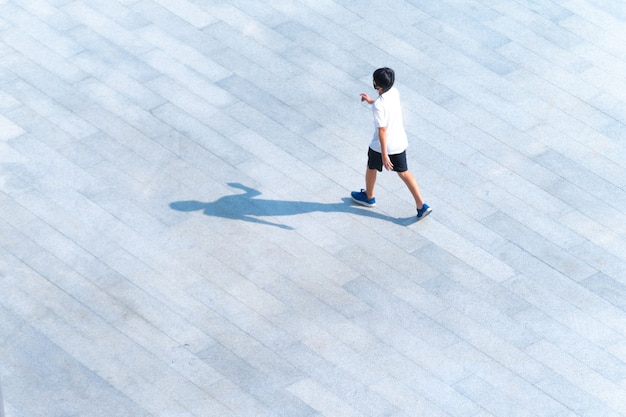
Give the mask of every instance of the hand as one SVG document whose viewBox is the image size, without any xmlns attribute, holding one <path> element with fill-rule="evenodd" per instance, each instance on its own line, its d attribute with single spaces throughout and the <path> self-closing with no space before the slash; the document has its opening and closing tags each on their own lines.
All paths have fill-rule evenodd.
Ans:
<svg viewBox="0 0 626 417">
<path fill-rule="evenodd" d="M 371 98 L 368 94 L 364 93 L 362 93 L 360 94 L 361 100 L 361 102 L 365 101 L 369 104 L 373 104 L 375 100 Z"/>
<path fill-rule="evenodd" d="M 382 158 L 384 167 L 388 170 L 393 170 L 393 165 L 388 155 L 383 155 Z"/>
</svg>

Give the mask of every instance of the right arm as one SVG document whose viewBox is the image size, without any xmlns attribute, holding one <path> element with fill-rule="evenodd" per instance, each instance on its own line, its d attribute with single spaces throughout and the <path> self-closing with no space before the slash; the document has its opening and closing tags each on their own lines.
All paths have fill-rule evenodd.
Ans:
<svg viewBox="0 0 626 417">
<path fill-rule="evenodd" d="M 384 167 L 388 170 L 393 170 L 393 165 L 388 155 L 387 146 L 386 127 L 379 127 L 378 132 L 379 140 L 381 145 L 381 149 L 382 159 Z"/>
</svg>

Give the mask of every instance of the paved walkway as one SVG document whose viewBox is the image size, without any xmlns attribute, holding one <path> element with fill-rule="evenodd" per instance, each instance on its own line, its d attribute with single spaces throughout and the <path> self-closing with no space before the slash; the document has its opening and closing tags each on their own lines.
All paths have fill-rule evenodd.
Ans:
<svg viewBox="0 0 626 417">
<path fill-rule="evenodd" d="M 625 417 L 626 408 L 626 7 L 623 1 L 605 0 L 264 0 L 0 0 L 0 375 L 6 417 L 94 416 L 475 417 Z M 348 193 L 363 186 L 367 145 L 373 128 L 369 109 L 359 102 L 359 92 L 372 93 L 371 72 L 380 65 L 395 68 L 410 137 L 409 164 L 434 212 L 417 223 L 411 196 L 394 173 L 379 176 L 376 209 L 352 206 Z"/>
</svg>

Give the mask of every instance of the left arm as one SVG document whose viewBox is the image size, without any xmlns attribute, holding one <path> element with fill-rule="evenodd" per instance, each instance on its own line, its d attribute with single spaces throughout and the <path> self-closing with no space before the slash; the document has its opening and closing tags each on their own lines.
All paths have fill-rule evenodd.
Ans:
<svg viewBox="0 0 626 417">
<path fill-rule="evenodd" d="M 372 104 L 374 103 L 375 99 L 374 99 L 367 94 L 366 93 L 362 93 L 360 94 L 361 98 L 361 102 L 365 101 L 366 102 L 371 105 Z"/>
</svg>

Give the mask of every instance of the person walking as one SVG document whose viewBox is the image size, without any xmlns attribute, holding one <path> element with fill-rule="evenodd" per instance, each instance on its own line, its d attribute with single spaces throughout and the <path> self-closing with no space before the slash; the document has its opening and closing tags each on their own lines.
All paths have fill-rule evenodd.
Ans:
<svg viewBox="0 0 626 417">
<path fill-rule="evenodd" d="M 393 86 L 395 81 L 395 72 L 390 68 L 384 67 L 373 71 L 373 86 L 380 95 L 375 99 L 364 93 L 360 94 L 361 100 L 366 102 L 372 106 L 375 128 L 374 135 L 368 149 L 368 160 L 365 178 L 365 188 L 351 193 L 353 201 L 367 207 L 373 207 L 376 203 L 374 189 L 378 172 L 382 172 L 383 167 L 387 170 L 394 170 L 405 184 L 411 193 L 415 201 L 418 221 L 422 219 L 431 213 L 432 209 L 424 202 L 416 179 L 408 169 L 406 154 L 408 143 L 407 135 L 404 126 L 399 91 Z"/>
</svg>

